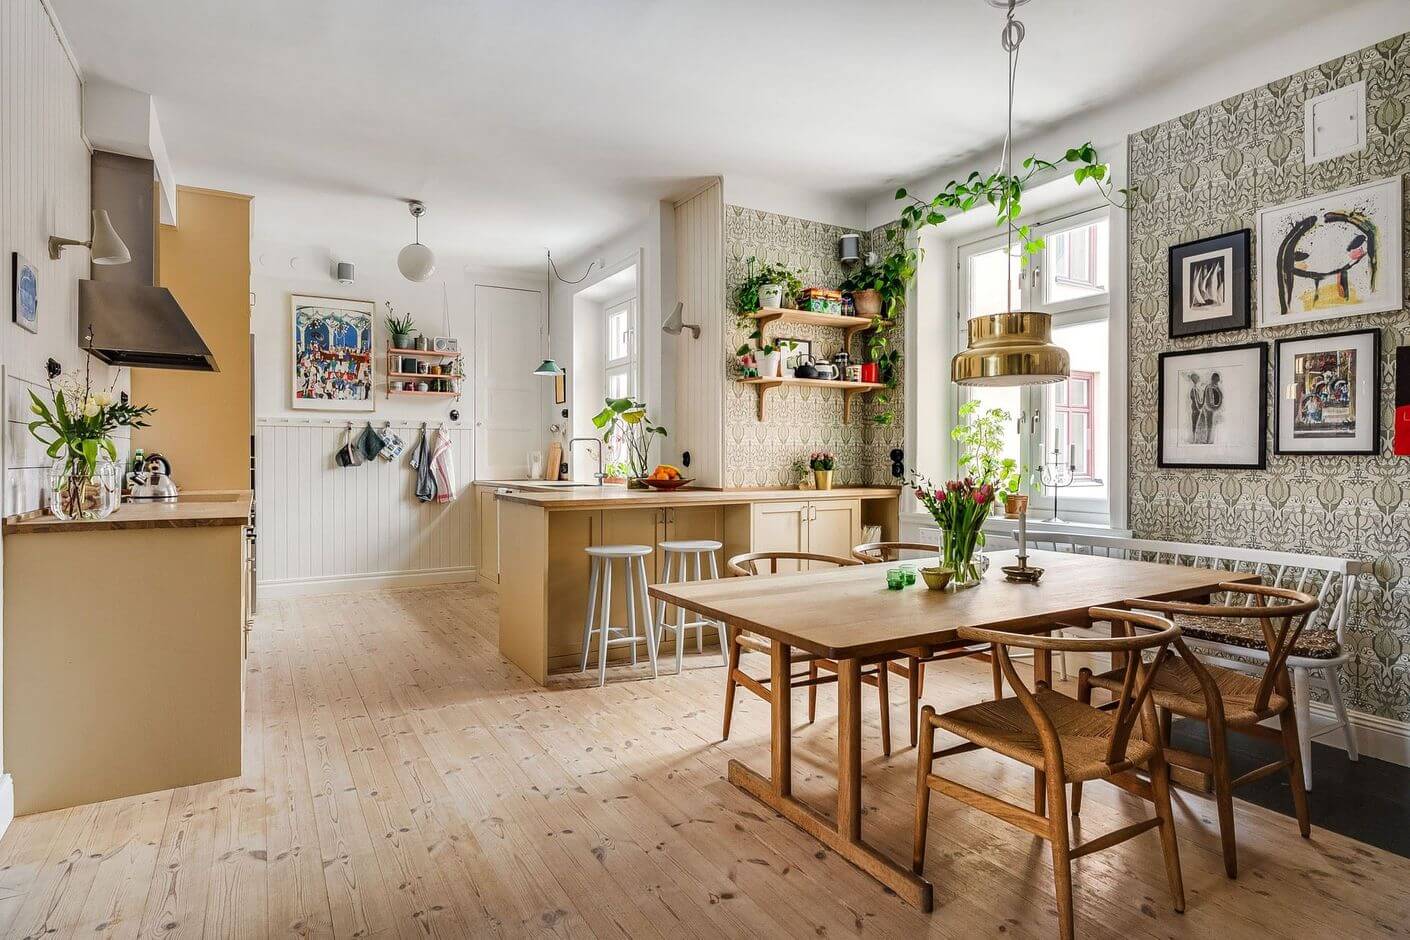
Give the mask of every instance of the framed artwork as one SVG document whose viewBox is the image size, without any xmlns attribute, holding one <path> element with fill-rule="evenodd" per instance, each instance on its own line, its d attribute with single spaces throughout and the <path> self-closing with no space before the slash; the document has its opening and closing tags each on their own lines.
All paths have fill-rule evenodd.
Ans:
<svg viewBox="0 0 1410 940">
<path fill-rule="evenodd" d="M 1157 464 L 1163 468 L 1263 469 L 1266 464 L 1267 398 L 1267 344 L 1254 344 L 1161 353 L 1158 366 L 1159 400 Z"/>
<path fill-rule="evenodd" d="M 567 400 L 567 368 L 561 368 L 559 373 L 554 378 L 554 404 L 566 404 Z"/>
<path fill-rule="evenodd" d="M 775 344 L 780 349 L 782 357 L 782 368 L 784 377 L 792 377 L 796 368 L 808 360 L 811 355 L 812 344 L 809 340 L 794 338 L 780 338 L 775 340 Z"/>
<path fill-rule="evenodd" d="M 1259 326 L 1266 327 L 1402 309 L 1402 259 L 1401 178 L 1397 176 L 1263 210 L 1258 213 L 1259 271 Z"/>
<path fill-rule="evenodd" d="M 1174 338 L 1249 328 L 1249 312 L 1250 273 L 1249 256 L 1251 230 L 1242 230 L 1172 246 L 1169 250 L 1169 337 Z"/>
<path fill-rule="evenodd" d="M 1370 329 L 1276 341 L 1275 352 L 1278 398 L 1275 414 L 1275 452 L 1281 454 L 1349 454 L 1372 455 L 1379 453 L 1380 381 L 1380 330 Z"/>
<path fill-rule="evenodd" d="M 291 294 L 292 336 L 292 408 L 343 411 L 373 411 L 375 406 L 373 395 L 374 373 L 373 363 L 375 308 L 374 302 Z"/>
<path fill-rule="evenodd" d="M 12 252 L 12 284 L 13 288 L 12 309 L 12 321 L 32 333 L 38 333 L 37 271 L 19 252 Z"/>
</svg>

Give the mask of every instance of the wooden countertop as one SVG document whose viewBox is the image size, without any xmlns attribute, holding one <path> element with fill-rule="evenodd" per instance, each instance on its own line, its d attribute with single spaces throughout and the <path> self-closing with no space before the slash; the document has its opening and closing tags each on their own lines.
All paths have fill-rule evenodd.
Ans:
<svg viewBox="0 0 1410 940">
<path fill-rule="evenodd" d="M 721 505 L 804 500 L 856 498 L 865 499 L 896 499 L 899 495 L 899 487 L 843 487 L 824 491 L 773 488 L 713 490 L 687 488 L 675 491 L 629 490 L 623 485 L 609 485 L 601 487 L 591 485 L 497 494 L 497 499 L 536 506 L 549 510 L 577 510 L 607 508 L 655 508 L 700 505 Z M 532 486 L 528 484 L 504 481 L 503 486 Z M 496 485 L 491 481 L 477 481 L 477 485 Z"/>
<path fill-rule="evenodd" d="M 227 526 L 241 526 L 248 523 L 254 494 L 248 490 L 198 491 L 182 492 L 176 503 L 124 503 L 111 515 L 101 520 L 61 520 L 47 513 L 30 517 L 12 517 L 3 524 L 3 533 L 7 535 L 168 528 Z"/>
</svg>

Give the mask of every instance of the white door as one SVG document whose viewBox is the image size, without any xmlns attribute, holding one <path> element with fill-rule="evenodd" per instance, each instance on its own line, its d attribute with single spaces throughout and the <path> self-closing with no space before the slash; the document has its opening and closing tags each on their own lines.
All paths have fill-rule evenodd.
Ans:
<svg viewBox="0 0 1410 940">
<path fill-rule="evenodd" d="M 541 361 L 542 292 L 476 285 L 474 290 L 476 351 L 475 399 L 476 457 L 475 477 L 482 480 L 523 479 L 527 476 L 529 451 L 545 451 L 543 397 L 552 380 L 531 374 Z"/>
</svg>

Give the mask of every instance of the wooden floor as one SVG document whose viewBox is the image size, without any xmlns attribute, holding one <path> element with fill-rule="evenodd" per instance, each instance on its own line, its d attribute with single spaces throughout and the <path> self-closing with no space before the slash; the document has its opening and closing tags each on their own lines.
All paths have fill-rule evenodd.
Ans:
<svg viewBox="0 0 1410 940">
<path fill-rule="evenodd" d="M 936 911 L 924 916 L 724 782 L 727 757 L 767 768 L 768 714 L 761 701 L 741 692 L 732 741 L 718 742 L 723 672 L 702 656 L 684 676 L 628 682 L 626 671 L 603 690 L 574 679 L 540 691 L 497 655 L 495 594 L 470 586 L 271 602 L 259 620 L 249 661 L 245 775 L 225 781 L 22 818 L 0 840 L 0 936 L 436 936 L 533 935 L 649 937 L 878 934 L 888 936 L 1051 936 L 1055 927 L 1048 851 L 1042 842 L 938 796 L 933 801 L 928 874 L 936 883 Z M 1075 866 L 1079 934 L 1091 937 L 1369 936 L 1410 931 L 1410 861 L 1322 831 L 1302 841 L 1291 818 L 1239 803 L 1241 878 L 1225 880 L 1209 801 L 1181 794 L 1177 813 L 1189 906 L 1184 916 L 1171 912 L 1155 833 L 1081 860 Z M 888 760 L 880 757 L 874 699 L 868 703 L 864 828 L 899 859 L 909 857 L 915 755 L 903 746 Z M 795 749 L 798 794 L 827 810 L 834 742 L 831 692 L 823 690 L 817 725 L 800 728 Z M 1023 801 L 1032 793 L 1030 773 L 990 753 L 953 758 L 947 772 Z M 926 692 L 941 709 L 987 695 L 988 666 L 961 662 L 930 673 Z M 1087 837 L 1145 816 L 1149 810 L 1111 787 L 1089 786 L 1081 826 Z M 892 721 L 905 741 L 902 708 Z"/>
</svg>

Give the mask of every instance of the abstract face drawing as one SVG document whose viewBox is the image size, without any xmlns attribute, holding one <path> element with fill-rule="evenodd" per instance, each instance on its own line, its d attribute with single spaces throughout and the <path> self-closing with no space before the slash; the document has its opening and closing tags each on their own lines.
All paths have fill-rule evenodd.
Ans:
<svg viewBox="0 0 1410 940">
<path fill-rule="evenodd" d="M 1284 315 L 1290 311 L 1299 278 L 1312 282 L 1302 304 L 1308 310 L 1358 302 L 1351 285 L 1351 271 L 1361 265 L 1367 269 L 1370 290 L 1375 290 L 1378 264 L 1378 235 L 1376 226 L 1364 212 L 1352 211 L 1328 211 L 1320 217 L 1313 215 L 1296 220 L 1280 244 L 1277 255 L 1277 271 L 1280 311 Z"/>
</svg>

